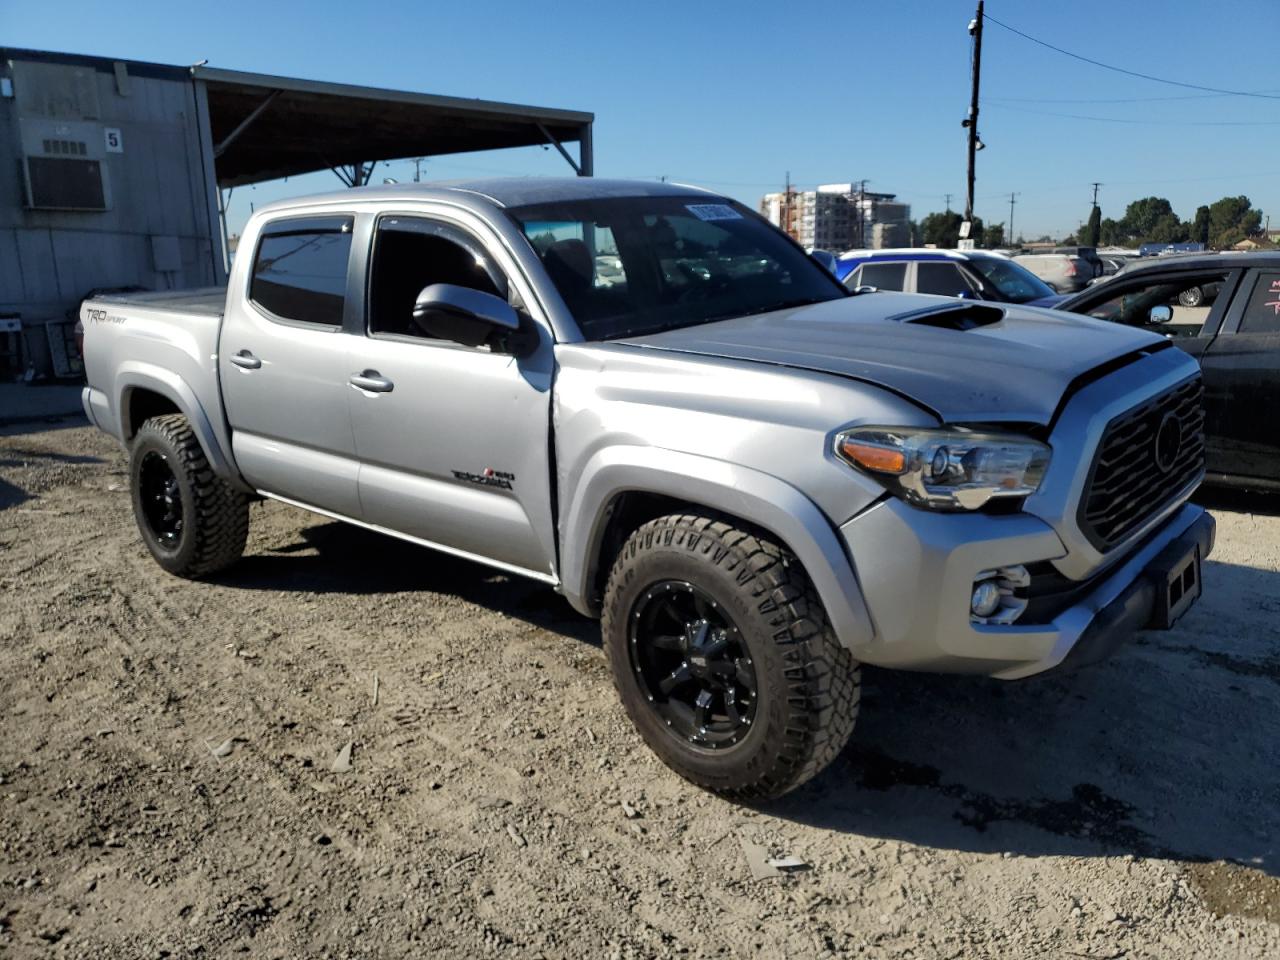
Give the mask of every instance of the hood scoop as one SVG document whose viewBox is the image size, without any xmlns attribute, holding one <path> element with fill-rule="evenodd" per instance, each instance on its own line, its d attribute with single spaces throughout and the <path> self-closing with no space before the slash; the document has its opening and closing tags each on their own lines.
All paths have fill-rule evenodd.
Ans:
<svg viewBox="0 0 1280 960">
<path fill-rule="evenodd" d="M 898 315 L 889 319 L 899 322 L 959 331 L 967 331 L 1001 322 L 1005 316 L 1004 310 L 991 306 L 975 304 L 957 307 L 949 307 L 939 310 L 933 309 Z"/>
</svg>

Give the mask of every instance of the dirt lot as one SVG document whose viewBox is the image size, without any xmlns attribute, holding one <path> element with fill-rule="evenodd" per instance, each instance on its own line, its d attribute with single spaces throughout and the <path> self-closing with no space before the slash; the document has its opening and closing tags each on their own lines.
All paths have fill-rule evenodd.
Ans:
<svg viewBox="0 0 1280 960">
<path fill-rule="evenodd" d="M 1273 502 L 1223 501 L 1217 555 L 1206 567 L 1207 596 L 1174 632 L 1147 635 L 1087 674 L 1015 684 L 870 672 L 855 741 L 829 772 L 787 800 L 756 811 L 730 805 L 686 785 L 656 762 L 631 731 L 612 693 L 595 630 L 550 590 L 274 504 L 255 505 L 248 556 L 219 582 L 191 584 L 165 576 L 145 553 L 130 516 L 122 452 L 77 420 L 0 429 L 0 956 L 24 957 L 815 957 L 842 954 L 905 957 L 1280 957 L 1280 510 Z M 804 859 L 812 867 L 777 879 L 751 880 L 741 839 Z M 334 772 L 335 757 L 351 742 L 351 770 Z"/>
</svg>

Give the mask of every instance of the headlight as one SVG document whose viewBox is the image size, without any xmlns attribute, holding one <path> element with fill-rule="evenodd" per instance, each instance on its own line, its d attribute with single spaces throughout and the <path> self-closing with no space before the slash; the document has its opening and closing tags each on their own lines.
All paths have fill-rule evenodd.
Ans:
<svg viewBox="0 0 1280 960">
<path fill-rule="evenodd" d="M 997 497 L 1025 497 L 1037 491 L 1050 459 L 1050 448 L 1039 442 L 1018 436 L 964 431 L 885 427 L 863 427 L 837 434 L 834 448 L 839 457 L 885 484 L 892 491 L 914 505 L 941 510 L 975 510 Z"/>
</svg>

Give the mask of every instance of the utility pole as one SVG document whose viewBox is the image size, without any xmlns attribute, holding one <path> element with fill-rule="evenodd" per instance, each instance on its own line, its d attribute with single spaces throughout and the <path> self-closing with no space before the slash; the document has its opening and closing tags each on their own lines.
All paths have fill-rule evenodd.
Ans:
<svg viewBox="0 0 1280 960">
<path fill-rule="evenodd" d="M 864 201 L 866 186 L 869 181 L 864 179 L 858 182 L 857 190 L 854 196 L 855 231 L 857 239 L 857 246 L 863 250 L 867 247 L 865 226 Z"/>
<path fill-rule="evenodd" d="M 945 204 L 945 212 L 950 212 L 950 205 L 953 194 L 949 193 L 944 194 Z"/>
<path fill-rule="evenodd" d="M 427 159 L 423 157 L 415 157 L 413 161 L 415 168 L 414 182 L 417 183 L 421 182 L 420 177 L 421 165 Z"/>
<path fill-rule="evenodd" d="M 1014 207 L 1016 200 L 1017 193 L 1011 192 L 1009 202 L 1010 206 L 1009 227 L 1009 231 L 1007 241 L 1010 246 L 1015 242 L 1015 235 L 1013 230 L 1014 216 Z"/>
<path fill-rule="evenodd" d="M 965 221 L 972 223 L 974 212 L 974 198 L 976 153 L 982 146 L 978 133 L 979 97 L 982 40 L 984 20 L 984 0 L 978 0 L 975 18 L 970 22 L 969 32 L 973 37 L 972 78 L 971 101 L 967 118 L 962 125 L 968 129 L 968 158 Z"/>
<path fill-rule="evenodd" d="M 1099 187 L 1104 184 L 1097 182 L 1092 182 L 1093 194 L 1092 206 L 1097 207 L 1098 205 L 1097 200 Z"/>
</svg>

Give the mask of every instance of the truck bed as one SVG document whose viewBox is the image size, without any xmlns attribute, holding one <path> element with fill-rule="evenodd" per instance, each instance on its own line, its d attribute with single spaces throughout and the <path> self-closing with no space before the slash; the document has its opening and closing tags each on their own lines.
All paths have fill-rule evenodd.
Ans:
<svg viewBox="0 0 1280 960">
<path fill-rule="evenodd" d="M 180 313 L 201 315 L 220 319 L 224 313 L 226 294 L 225 285 L 184 290 L 125 294 L 108 294 L 92 297 L 94 304 L 114 304 Z"/>
</svg>

